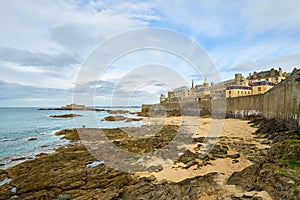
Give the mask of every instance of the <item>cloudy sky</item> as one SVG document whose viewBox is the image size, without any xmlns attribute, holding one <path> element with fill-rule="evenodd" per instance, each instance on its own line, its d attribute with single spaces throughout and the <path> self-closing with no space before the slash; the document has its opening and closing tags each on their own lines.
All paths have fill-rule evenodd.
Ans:
<svg viewBox="0 0 300 200">
<path fill-rule="evenodd" d="M 281 67 L 288 72 L 300 65 L 300 3 L 296 0 L 283 1 L 277 0 L 237 1 L 206 0 L 184 1 L 132 1 L 44 0 L 11 0 L 0 2 L 0 106 L 60 106 L 72 102 L 74 86 L 76 91 L 84 93 L 87 89 L 78 85 L 78 80 L 82 73 L 82 68 L 92 52 L 98 48 L 106 41 L 126 32 L 149 27 L 175 31 L 185 36 L 199 45 L 211 60 L 223 80 L 232 78 L 234 73 L 243 73 L 246 77 L 249 72 Z M 96 105 L 110 105 L 113 98 L 116 104 L 129 104 L 138 105 L 142 103 L 153 103 L 158 101 L 158 95 L 163 92 L 186 83 L 189 84 L 193 78 L 196 83 L 202 83 L 205 78 L 208 82 L 216 80 L 209 74 L 216 74 L 208 64 L 204 73 L 200 73 L 187 61 L 178 55 L 159 49 L 140 49 L 117 58 L 108 64 L 100 76 L 91 77 L 88 83 L 90 89 L 94 91 L 94 100 Z M 124 42 L 118 42 L 119 47 L 139 41 L 134 37 Z M 94 60 L 94 65 L 100 64 L 101 61 Z"/>
</svg>

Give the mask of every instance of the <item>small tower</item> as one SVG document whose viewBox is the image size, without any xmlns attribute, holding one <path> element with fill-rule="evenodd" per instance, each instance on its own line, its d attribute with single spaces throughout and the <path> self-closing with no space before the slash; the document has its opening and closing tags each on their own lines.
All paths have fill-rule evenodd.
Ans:
<svg viewBox="0 0 300 200">
<path fill-rule="evenodd" d="M 282 73 L 282 68 L 279 67 L 279 75 L 281 78 L 283 74 Z"/>
<path fill-rule="evenodd" d="M 275 69 L 273 68 L 271 68 L 270 75 L 271 77 L 275 77 L 276 75 Z"/>
<path fill-rule="evenodd" d="M 238 73 L 236 73 L 235 76 L 235 80 L 236 84 L 240 85 L 241 83 L 242 78 L 242 74 Z"/>
<path fill-rule="evenodd" d="M 194 89 L 194 81 L 192 79 L 192 88 L 190 89 Z"/>
<path fill-rule="evenodd" d="M 205 87 L 208 87 L 208 83 L 206 81 L 206 76 L 203 83 L 204 88 Z"/>
</svg>

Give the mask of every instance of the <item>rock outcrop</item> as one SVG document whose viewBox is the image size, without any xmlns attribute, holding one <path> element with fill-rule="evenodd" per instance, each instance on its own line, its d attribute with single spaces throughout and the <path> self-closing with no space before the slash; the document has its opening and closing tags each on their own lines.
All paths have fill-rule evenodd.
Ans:
<svg viewBox="0 0 300 200">
<path fill-rule="evenodd" d="M 261 119 L 255 119 L 251 122 L 253 127 L 260 127 L 256 132 L 258 137 L 267 138 L 272 141 L 272 145 L 265 156 L 254 164 L 240 172 L 236 172 L 229 178 L 228 183 L 240 186 L 249 191 L 256 190 L 266 190 L 276 199 L 300 199 L 300 176 L 299 178 L 300 170 L 300 136 L 298 131 L 287 129 L 282 122 L 274 119 L 270 120 Z"/>
<path fill-rule="evenodd" d="M 103 118 L 102 120 L 105 121 L 123 121 L 127 122 L 140 121 L 144 119 L 142 118 L 128 118 L 121 115 L 118 115 L 114 116 L 108 116 Z"/>
<path fill-rule="evenodd" d="M 81 116 L 83 115 L 73 114 L 64 114 L 60 115 L 52 115 L 48 117 L 55 118 L 69 118 Z"/>
<path fill-rule="evenodd" d="M 175 182 L 156 179 L 154 176 L 142 177 L 132 173 L 126 173 L 112 168 L 105 164 L 105 161 L 97 161 L 80 142 L 73 143 L 50 154 L 40 154 L 36 159 L 27 161 L 6 170 L 0 170 L 0 195 L 0 199 L 8 199 L 12 198 L 21 199 L 110 199 L 204 199 L 262 199 L 264 191 L 268 191 L 275 199 L 299 199 L 300 180 L 299 173 L 300 141 L 298 137 L 298 132 L 287 129 L 277 122 L 261 119 L 252 122 L 253 126 L 260 127 L 257 132 L 257 141 L 268 142 L 272 145 L 270 149 L 258 148 L 245 139 L 236 137 L 219 137 L 218 142 L 207 155 L 201 157 L 199 149 L 204 146 L 205 137 L 197 137 L 192 141 L 193 149 L 181 153 L 175 162 L 180 164 L 179 166 L 185 169 L 193 167 L 197 169 L 210 165 L 216 160 L 229 160 L 230 163 L 241 162 L 241 158 L 251 160 L 254 164 L 238 172 L 233 173 L 228 180 L 228 184 L 243 188 L 243 190 L 234 190 L 229 193 L 227 188 L 221 185 L 219 178 L 222 174 L 215 172 Z M 175 125 L 164 125 L 166 126 L 149 128 L 145 127 L 133 128 L 101 129 L 107 138 L 117 146 L 127 151 L 143 153 L 154 151 L 167 145 L 175 136 L 179 127 Z M 66 138 L 75 142 L 79 140 L 78 129 L 58 131 L 55 135 L 62 135 Z M 153 134 L 147 137 L 134 137 L 138 132 L 149 133 Z M 266 126 L 271 126 L 269 131 L 262 131 Z M 100 130 L 90 129 L 96 133 Z"/>
</svg>

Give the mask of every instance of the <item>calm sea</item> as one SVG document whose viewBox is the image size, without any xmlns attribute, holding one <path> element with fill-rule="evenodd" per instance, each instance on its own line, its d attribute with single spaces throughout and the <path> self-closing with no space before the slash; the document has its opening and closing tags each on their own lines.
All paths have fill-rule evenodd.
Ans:
<svg viewBox="0 0 300 200">
<path fill-rule="evenodd" d="M 105 111 L 101 112 L 85 111 L 76 111 L 76 114 L 83 115 L 76 118 L 77 123 L 75 123 L 74 118 L 50 118 L 49 115 L 58 115 L 72 113 L 72 111 L 52 110 L 38 110 L 38 108 L 0 108 L 0 169 L 3 169 L 22 161 L 25 157 L 27 159 L 32 158 L 36 155 L 43 152 L 51 152 L 61 146 L 68 144 L 69 140 L 59 139 L 63 136 L 55 136 L 54 133 L 59 130 L 70 128 L 85 126 L 87 128 L 108 128 L 136 126 L 141 126 L 144 122 L 114 122 L 100 121 L 105 117 L 110 115 Z M 124 114 L 127 117 L 136 117 L 136 115 Z M 130 111 L 137 111 L 141 109 L 131 108 Z"/>
</svg>

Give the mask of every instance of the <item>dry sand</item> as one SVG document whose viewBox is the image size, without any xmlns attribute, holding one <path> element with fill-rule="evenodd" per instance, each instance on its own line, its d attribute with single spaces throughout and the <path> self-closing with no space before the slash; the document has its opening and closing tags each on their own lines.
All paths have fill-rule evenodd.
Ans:
<svg viewBox="0 0 300 200">
<path fill-rule="evenodd" d="M 258 139 L 251 133 L 255 132 L 256 128 L 251 127 L 246 120 L 233 119 L 213 120 L 210 118 L 201 118 L 197 119 L 195 124 L 195 118 L 187 117 L 170 117 L 168 118 L 146 118 L 145 121 L 157 125 L 161 124 L 170 125 L 182 125 L 189 121 L 194 120 L 194 124 L 197 128 L 193 137 L 207 137 L 209 135 L 219 138 L 216 142 L 216 144 L 220 144 L 220 138 L 222 139 L 222 144 L 229 144 L 235 142 L 242 142 L 245 144 L 253 144 L 259 149 L 269 148 L 269 145 L 261 144 L 262 139 Z M 188 178 L 192 178 L 198 176 L 202 176 L 214 172 L 218 172 L 218 182 L 220 186 L 224 188 L 227 193 L 234 194 L 243 192 L 242 189 L 232 185 L 226 185 L 227 180 L 232 173 L 243 170 L 245 168 L 253 164 L 252 162 L 247 159 L 243 153 L 236 151 L 238 150 L 229 147 L 228 154 L 234 154 L 239 153 L 240 156 L 237 163 L 233 163 L 231 158 L 218 158 L 215 160 L 209 160 L 210 165 L 206 165 L 200 168 L 194 165 L 187 169 L 183 168 L 184 164 L 180 163 L 172 164 L 163 168 L 161 171 L 151 172 L 137 172 L 136 175 L 141 176 L 149 176 L 154 175 L 159 180 L 165 180 L 175 182 L 179 182 Z M 264 199 L 271 199 L 267 192 L 263 191 L 258 194 Z M 189 144 L 187 147 L 190 151 L 195 152 L 195 148 L 198 144 Z M 220 134 L 214 133 L 209 133 L 209 129 L 220 130 Z M 215 199 L 215 197 L 210 197 L 208 196 L 202 199 Z"/>
</svg>

